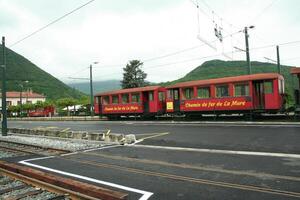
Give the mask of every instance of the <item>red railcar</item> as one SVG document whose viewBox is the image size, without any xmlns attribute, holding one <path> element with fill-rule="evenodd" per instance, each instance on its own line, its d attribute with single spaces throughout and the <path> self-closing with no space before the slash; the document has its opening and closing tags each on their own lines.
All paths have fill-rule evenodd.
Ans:
<svg viewBox="0 0 300 200">
<path fill-rule="evenodd" d="M 165 88 L 158 86 L 148 86 L 146 87 L 123 89 L 119 90 L 100 93 L 96 94 L 94 98 L 94 102 L 95 114 L 109 117 L 120 116 L 153 116 L 161 114 L 165 112 Z"/>
<path fill-rule="evenodd" d="M 283 108 L 284 100 L 284 77 L 275 73 L 263 73 L 265 74 L 241 75 L 243 76 L 228 77 L 215 79 L 191 81 L 178 83 L 167 87 L 166 110 L 167 113 L 186 113 L 184 114 L 200 113 L 223 112 L 230 113 L 254 111 L 271 112 L 277 112 Z"/>
<path fill-rule="evenodd" d="M 53 106 L 48 106 L 44 108 L 41 108 L 34 110 L 29 111 L 28 114 L 29 117 L 50 117 L 54 115 L 55 109 Z"/>
</svg>

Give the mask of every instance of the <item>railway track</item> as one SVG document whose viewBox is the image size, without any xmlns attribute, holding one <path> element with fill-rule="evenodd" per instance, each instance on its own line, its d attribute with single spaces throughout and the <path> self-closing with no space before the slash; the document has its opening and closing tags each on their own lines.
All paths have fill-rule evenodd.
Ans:
<svg viewBox="0 0 300 200">
<path fill-rule="evenodd" d="M 0 160 L 0 199 L 11 200 L 17 200 L 21 199 L 26 200 L 38 199 L 53 200 L 77 200 L 81 199 L 92 200 L 100 199 L 107 200 L 120 200 L 127 199 L 127 194 L 121 192 L 115 191 L 69 179 L 50 174 L 23 166 L 5 162 Z"/>
<path fill-rule="evenodd" d="M 62 195 L 50 192 L 46 190 L 40 188 L 33 185 L 28 184 L 21 181 L 13 178 L 2 173 L 0 175 L 0 188 L 1 186 L 0 193 L 0 199 L 5 199 L 9 200 L 16 199 L 14 200 L 21 199 L 43 199 L 47 200 L 60 199 L 69 199 L 67 195 Z"/>
<path fill-rule="evenodd" d="M 65 153 L 69 153 L 70 151 L 58 149 L 41 147 L 33 145 L 17 143 L 17 142 L 0 141 L 0 151 L 14 152 L 17 156 L 18 154 L 29 155 L 35 155 L 52 156 L 59 155 Z"/>
</svg>

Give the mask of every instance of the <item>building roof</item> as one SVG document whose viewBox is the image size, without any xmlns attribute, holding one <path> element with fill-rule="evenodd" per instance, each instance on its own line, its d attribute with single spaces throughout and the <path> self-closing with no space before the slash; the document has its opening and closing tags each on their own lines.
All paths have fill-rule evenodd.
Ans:
<svg viewBox="0 0 300 200">
<path fill-rule="evenodd" d="M 194 81 L 182 82 L 166 87 L 166 88 L 170 89 L 173 88 L 190 87 L 198 85 L 202 85 L 219 84 L 235 82 L 241 82 L 253 80 L 260 80 L 273 79 L 278 78 L 283 79 L 283 76 L 279 75 L 281 74 L 273 73 L 264 73 L 260 74 L 255 74 L 238 76 L 230 77 L 219 78 L 215 79 L 199 80 Z"/>
<path fill-rule="evenodd" d="M 300 74 L 300 67 L 293 67 L 292 69 L 291 67 L 290 73 L 293 74 Z"/>
<path fill-rule="evenodd" d="M 29 91 L 28 92 L 26 91 L 27 92 L 22 92 L 22 97 L 25 98 L 45 98 L 45 96 L 40 94 Z M 21 92 L 15 91 L 8 91 L 10 92 L 6 92 L 6 97 L 9 98 L 20 98 L 21 94 Z M 0 92 L 0 97 L 2 97 L 2 95 Z"/>
<path fill-rule="evenodd" d="M 138 92 L 151 91 L 161 88 L 161 86 L 145 86 L 147 87 L 132 88 L 126 89 L 122 89 L 118 90 L 110 91 L 99 93 L 98 93 L 94 96 L 99 96 L 110 95 L 126 93 Z"/>
</svg>

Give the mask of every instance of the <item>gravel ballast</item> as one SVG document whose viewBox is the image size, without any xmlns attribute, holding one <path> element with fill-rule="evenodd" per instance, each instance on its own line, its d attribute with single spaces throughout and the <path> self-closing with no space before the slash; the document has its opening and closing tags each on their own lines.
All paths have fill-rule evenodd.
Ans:
<svg viewBox="0 0 300 200">
<path fill-rule="evenodd" d="M 0 136 L 0 141 L 4 141 L 13 142 L 31 145 L 35 145 L 41 147 L 47 148 L 51 148 L 65 150 L 74 152 L 75 151 L 79 151 L 89 149 L 98 148 L 108 144 L 103 142 L 97 141 L 80 140 L 76 139 L 67 139 L 50 137 L 46 137 L 27 135 L 9 135 L 7 136 Z"/>
</svg>

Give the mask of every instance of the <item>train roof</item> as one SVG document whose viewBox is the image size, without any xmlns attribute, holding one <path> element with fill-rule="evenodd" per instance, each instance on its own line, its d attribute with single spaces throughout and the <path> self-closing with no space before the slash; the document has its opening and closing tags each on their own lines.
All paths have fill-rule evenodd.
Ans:
<svg viewBox="0 0 300 200">
<path fill-rule="evenodd" d="M 98 93 L 94 96 L 99 96 L 110 95 L 126 93 L 140 92 L 149 91 L 157 90 L 158 89 L 162 87 L 160 86 L 145 86 L 147 87 L 132 88 L 116 90 L 103 92 L 102 93 Z"/>
<path fill-rule="evenodd" d="M 290 70 L 291 74 L 300 74 L 300 67 L 295 67 L 291 68 L 291 72 Z"/>
<path fill-rule="evenodd" d="M 177 83 L 173 85 L 167 86 L 168 89 L 174 88 L 189 87 L 197 85 L 203 85 L 218 84 L 236 82 L 240 82 L 254 80 L 277 79 L 275 78 L 283 79 L 283 76 L 277 73 L 260 73 L 262 74 L 257 74 L 245 75 L 229 77 L 219 78 L 213 79 L 199 80 L 184 82 Z"/>
</svg>

